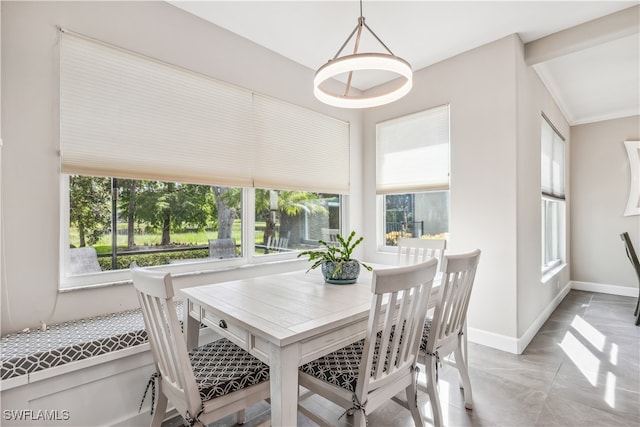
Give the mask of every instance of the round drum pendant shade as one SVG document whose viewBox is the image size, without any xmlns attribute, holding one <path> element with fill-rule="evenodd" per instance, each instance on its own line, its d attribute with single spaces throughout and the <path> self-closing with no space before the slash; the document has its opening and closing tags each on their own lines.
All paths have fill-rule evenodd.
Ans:
<svg viewBox="0 0 640 427">
<path fill-rule="evenodd" d="M 374 107 L 392 102 L 406 95 L 412 89 L 412 70 L 410 64 L 401 58 L 390 54 L 376 53 L 356 53 L 331 60 L 316 71 L 314 79 L 314 94 L 321 101 L 329 105 L 344 108 L 361 108 Z M 373 95 L 352 95 L 332 92 L 321 87 L 322 83 L 329 79 L 344 73 L 368 70 L 393 72 L 399 76 L 398 82 L 394 82 L 392 87 L 387 91 Z"/>
</svg>

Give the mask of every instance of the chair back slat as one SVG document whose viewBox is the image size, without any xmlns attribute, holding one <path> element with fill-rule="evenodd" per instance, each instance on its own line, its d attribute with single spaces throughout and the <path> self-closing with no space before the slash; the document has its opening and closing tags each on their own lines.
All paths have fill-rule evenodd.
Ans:
<svg viewBox="0 0 640 427">
<path fill-rule="evenodd" d="M 431 258 L 437 258 L 439 267 L 441 267 L 446 247 L 446 240 L 442 239 L 432 239 L 410 238 L 403 237 L 398 239 L 397 244 L 397 265 L 410 265 L 426 261 Z"/>
<path fill-rule="evenodd" d="M 360 367 L 356 393 L 360 396 L 365 396 L 367 392 L 393 380 L 398 377 L 405 375 L 416 362 L 431 289 L 437 270 L 437 259 L 431 259 L 423 263 L 378 270 L 374 270 L 372 284 L 373 297 Z"/>
<path fill-rule="evenodd" d="M 435 307 L 427 344 L 427 352 L 433 352 L 446 341 L 456 339 L 463 329 L 466 319 L 466 315 L 480 254 L 479 249 L 467 254 L 452 255 L 444 257 L 443 275 L 440 287 L 440 302 Z"/>
<path fill-rule="evenodd" d="M 156 368 L 161 377 L 162 385 L 166 392 L 174 397 L 172 402 L 181 414 L 196 414 L 202 404 L 183 336 L 175 307 L 173 286 L 170 274 L 140 269 L 133 262 L 131 269 L 134 284 L 143 316 Z"/>
<path fill-rule="evenodd" d="M 266 245 L 268 250 L 282 251 L 287 249 L 288 247 L 289 238 L 287 237 L 281 237 L 269 236 L 267 241 L 267 245 Z"/>
</svg>

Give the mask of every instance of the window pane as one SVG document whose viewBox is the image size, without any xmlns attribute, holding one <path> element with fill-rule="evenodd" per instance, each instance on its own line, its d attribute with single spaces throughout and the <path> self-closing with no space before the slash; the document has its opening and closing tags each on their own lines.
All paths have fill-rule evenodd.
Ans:
<svg viewBox="0 0 640 427">
<path fill-rule="evenodd" d="M 543 270 L 548 270 L 561 262 L 560 256 L 562 240 L 560 235 L 561 229 L 564 225 L 564 209 L 565 187 L 564 183 L 565 161 L 565 143 L 562 137 L 547 119 L 543 116 L 541 123 L 541 181 L 542 203 L 541 223 L 542 233 L 542 262 Z"/>
<path fill-rule="evenodd" d="M 329 229 L 340 229 L 341 201 L 339 195 L 308 192 L 262 189 L 255 189 L 255 255 L 261 255 L 288 252 L 318 247 L 318 240 L 322 239 Z"/>
<path fill-rule="evenodd" d="M 565 202 L 550 199 L 542 199 L 542 254 L 543 268 L 550 268 L 560 262 L 560 247 L 561 241 L 560 230 L 561 212 L 562 210 L 560 205 Z"/>
<path fill-rule="evenodd" d="M 385 219 L 385 245 L 390 246 L 396 246 L 398 237 L 413 237 L 445 239 L 449 229 L 449 191 L 434 191 L 432 192 L 410 193 L 383 196 L 385 209 L 384 215 Z"/>
<path fill-rule="evenodd" d="M 76 264 L 87 260 L 78 259 L 75 248 L 90 247 L 95 249 L 101 271 L 125 269 L 134 261 L 142 266 L 149 266 L 237 257 L 241 255 L 241 206 L 242 190 L 238 188 L 219 187 L 171 182 L 95 177 L 72 175 L 69 180 L 70 215 L 69 220 L 70 263 L 66 275 L 92 273 L 96 271 L 83 271 L 83 267 Z M 219 239 L 225 239 L 224 252 L 221 252 Z"/>
</svg>

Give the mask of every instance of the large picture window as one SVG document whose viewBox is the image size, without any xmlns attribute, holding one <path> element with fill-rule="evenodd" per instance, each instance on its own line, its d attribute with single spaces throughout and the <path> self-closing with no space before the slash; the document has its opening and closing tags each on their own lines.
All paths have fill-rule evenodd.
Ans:
<svg viewBox="0 0 640 427">
<path fill-rule="evenodd" d="M 297 251 L 315 247 L 324 230 L 340 228 L 342 195 L 350 192 L 349 123 L 170 64 L 63 29 L 60 33 L 60 144 L 62 181 L 60 275 L 62 288 L 127 281 L 127 269 L 132 260 L 143 266 L 161 266 L 174 272 L 186 272 L 284 258 L 295 258 Z M 327 163 L 333 166 L 327 175 Z"/>
<path fill-rule="evenodd" d="M 541 248 L 542 270 L 546 272 L 561 264 L 564 245 L 563 233 L 565 221 L 565 140 L 543 114 L 541 126 L 541 233 L 542 243 Z"/>
<path fill-rule="evenodd" d="M 380 234 L 379 241 L 381 246 L 396 246 L 398 237 L 447 238 L 449 230 L 449 107 L 446 105 L 380 123 L 376 127 L 377 139 L 376 188 L 381 209 Z"/>
<path fill-rule="evenodd" d="M 210 266 L 246 263 L 253 256 L 277 255 L 290 258 L 295 257 L 298 251 L 317 247 L 324 228 L 340 229 L 341 199 L 339 195 L 296 191 L 249 189 L 171 182 L 75 175 L 64 175 L 68 190 L 68 220 L 66 226 L 66 261 L 63 266 L 64 275 L 63 284 L 70 286 L 79 283 L 102 282 L 109 272 L 127 269 L 133 261 L 142 266 L 173 265 L 178 268 L 202 269 L 205 262 Z M 245 214 L 243 199 L 248 197 L 254 201 L 255 214 L 252 218 Z"/>
</svg>

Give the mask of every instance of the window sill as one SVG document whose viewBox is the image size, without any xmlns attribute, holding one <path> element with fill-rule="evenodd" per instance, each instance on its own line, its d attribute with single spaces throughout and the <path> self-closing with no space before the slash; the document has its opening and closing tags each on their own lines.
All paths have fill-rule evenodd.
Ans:
<svg viewBox="0 0 640 427">
<path fill-rule="evenodd" d="M 542 284 L 547 284 L 552 281 L 552 279 L 558 275 L 567 265 L 566 263 L 562 263 L 560 264 L 542 272 L 542 276 L 541 281 Z"/>
<path fill-rule="evenodd" d="M 285 259 L 273 259 L 266 262 L 229 265 L 216 268 L 204 268 L 196 270 L 186 271 L 172 271 L 165 266 L 158 269 L 160 271 L 171 272 L 173 279 L 204 275 L 213 275 L 233 271 L 241 272 L 254 269 L 273 268 L 281 267 L 287 269 L 290 264 L 292 270 L 300 265 L 299 269 L 308 266 L 308 260 L 305 258 L 289 258 Z M 130 278 L 126 280 L 116 280 L 99 283 L 71 286 L 67 286 L 59 288 L 58 292 L 63 293 L 87 290 L 91 290 L 116 286 L 129 285 L 134 284 Z M 122 269 L 122 273 L 128 274 L 128 271 Z"/>
</svg>

